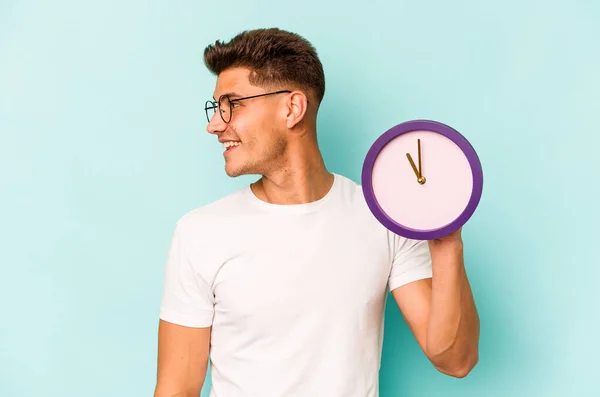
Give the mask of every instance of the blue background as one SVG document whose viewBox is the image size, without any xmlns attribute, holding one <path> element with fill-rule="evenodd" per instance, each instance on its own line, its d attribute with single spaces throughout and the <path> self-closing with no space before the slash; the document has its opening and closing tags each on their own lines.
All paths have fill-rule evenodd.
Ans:
<svg viewBox="0 0 600 397">
<path fill-rule="evenodd" d="M 231 180 L 223 171 L 222 148 L 205 130 L 204 101 L 212 96 L 215 79 L 203 68 L 203 47 L 217 39 L 228 39 L 243 29 L 276 26 L 301 33 L 317 47 L 326 71 L 327 91 L 319 119 L 319 138 L 328 169 L 359 181 L 362 162 L 372 142 L 389 127 L 410 119 L 434 119 L 453 126 L 470 140 L 482 160 L 485 181 L 481 205 L 464 229 L 467 267 L 481 318 L 481 361 L 466 379 L 453 379 L 435 371 L 423 356 L 393 303 L 387 310 L 381 377 L 381 397 L 454 396 L 598 396 L 597 359 L 600 352 L 598 302 L 598 210 L 600 82 L 600 5 L 593 1 L 413 1 L 327 2 L 311 0 L 293 3 L 230 0 L 223 2 L 175 1 L 1 1 L 0 6 L 0 303 L 0 395 L 4 397 L 151 396 L 156 372 L 156 331 L 164 262 L 174 223 L 184 213 L 255 180 L 255 175 Z"/>
</svg>

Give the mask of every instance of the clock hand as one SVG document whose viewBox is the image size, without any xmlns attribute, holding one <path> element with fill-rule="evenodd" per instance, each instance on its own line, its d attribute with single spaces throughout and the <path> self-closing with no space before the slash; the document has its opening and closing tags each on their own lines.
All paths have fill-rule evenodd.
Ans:
<svg viewBox="0 0 600 397">
<path fill-rule="evenodd" d="M 410 154 L 408 153 L 406 153 L 406 155 L 414 171 L 417 178 L 420 178 L 419 171 L 418 171 L 416 166 Z"/>
<path fill-rule="evenodd" d="M 420 172 L 417 168 L 412 158 L 409 153 L 406 153 L 406 155 L 410 163 L 417 178 L 418 183 L 420 184 L 424 184 L 426 180 L 421 174 L 420 176 Z M 420 158 L 419 156 L 419 160 L 420 162 Z"/>
<path fill-rule="evenodd" d="M 420 139 L 418 139 L 418 178 L 421 178 L 422 176 L 421 159 L 421 150 Z"/>
</svg>

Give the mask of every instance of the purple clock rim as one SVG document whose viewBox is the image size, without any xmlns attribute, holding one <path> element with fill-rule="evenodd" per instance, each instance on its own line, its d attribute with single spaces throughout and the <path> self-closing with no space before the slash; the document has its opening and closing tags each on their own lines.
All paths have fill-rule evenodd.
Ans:
<svg viewBox="0 0 600 397">
<path fill-rule="evenodd" d="M 376 219 L 388 229 L 398 235 L 417 240 L 433 240 L 447 235 L 457 230 L 471 218 L 480 201 L 483 188 L 483 173 L 480 160 L 476 152 L 468 140 L 460 133 L 448 125 L 433 120 L 412 120 L 396 125 L 385 132 L 373 143 L 366 156 L 362 170 L 362 190 L 368 206 Z M 473 185 L 471 196 L 463 212 L 453 221 L 448 224 L 436 229 L 426 230 L 417 230 L 400 224 L 391 219 L 380 206 L 373 191 L 372 176 L 373 167 L 379 153 L 391 140 L 402 134 L 418 130 L 432 131 L 445 136 L 455 143 L 464 153 L 470 165 L 472 171 Z"/>
</svg>

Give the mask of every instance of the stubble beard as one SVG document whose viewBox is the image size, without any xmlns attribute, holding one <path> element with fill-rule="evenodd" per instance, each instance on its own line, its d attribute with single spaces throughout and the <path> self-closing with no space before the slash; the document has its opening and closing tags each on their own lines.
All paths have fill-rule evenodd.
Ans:
<svg viewBox="0 0 600 397">
<path fill-rule="evenodd" d="M 262 149 L 256 148 L 256 141 L 247 142 L 247 147 L 244 147 L 245 143 L 239 149 L 245 150 L 246 160 L 241 164 L 234 167 L 229 167 L 225 164 L 225 171 L 228 176 L 233 178 L 245 175 L 266 175 L 278 170 L 281 166 L 283 162 L 287 148 L 287 141 L 282 137 L 279 136 Z"/>
</svg>

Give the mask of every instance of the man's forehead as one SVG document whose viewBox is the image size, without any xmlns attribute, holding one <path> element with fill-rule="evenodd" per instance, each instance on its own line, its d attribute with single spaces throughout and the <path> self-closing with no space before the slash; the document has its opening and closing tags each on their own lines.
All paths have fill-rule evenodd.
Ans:
<svg viewBox="0 0 600 397">
<path fill-rule="evenodd" d="M 231 97 L 240 96 L 251 87 L 252 87 L 248 79 L 248 70 L 243 68 L 227 69 L 219 74 L 213 94 L 213 99 L 217 99 L 220 95 L 228 95 Z"/>
</svg>

